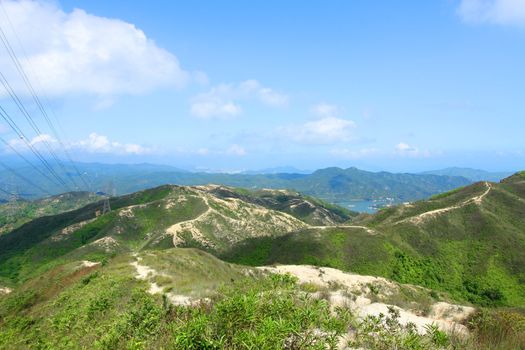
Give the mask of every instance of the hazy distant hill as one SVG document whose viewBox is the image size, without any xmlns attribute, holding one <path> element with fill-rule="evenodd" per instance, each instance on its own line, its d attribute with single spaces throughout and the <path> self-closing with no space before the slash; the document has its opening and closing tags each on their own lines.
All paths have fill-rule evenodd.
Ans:
<svg viewBox="0 0 525 350">
<path fill-rule="evenodd" d="M 482 181 L 487 181 L 498 182 L 503 179 L 513 174 L 513 172 L 490 172 L 483 170 L 468 168 L 450 167 L 452 168 L 448 168 L 424 172 L 421 174 L 429 174 L 451 176 L 458 176 L 466 178 L 473 182 Z"/>
<path fill-rule="evenodd" d="M 331 201 L 341 202 L 350 199 L 373 199 L 389 197 L 399 201 L 409 201 L 426 198 L 431 195 L 469 184 L 467 179 L 459 177 L 428 175 L 421 175 L 405 173 L 371 172 L 353 168 L 344 169 L 338 168 L 328 168 L 315 171 L 310 175 L 292 179 L 290 187 L 303 193 Z"/>
<path fill-rule="evenodd" d="M 249 175 L 258 174 L 280 174 L 284 173 L 299 174 L 311 174 L 313 171 L 299 169 L 291 166 L 282 166 L 284 167 L 279 167 L 269 168 L 258 170 L 251 170 L 240 172 L 243 174 L 251 174 Z"/>
<path fill-rule="evenodd" d="M 363 171 L 356 168 L 343 169 L 339 168 L 330 168 L 318 170 L 310 174 L 283 173 L 265 174 L 241 174 L 195 173 L 183 171 L 171 167 L 146 164 L 130 165 L 84 164 L 79 163 L 78 167 L 85 179 L 91 186 L 92 191 L 107 191 L 108 184 L 112 184 L 118 194 L 124 194 L 158 186 L 168 183 L 182 185 L 203 185 L 211 183 L 253 189 L 269 188 L 278 189 L 291 189 L 332 202 L 342 202 L 359 199 L 367 200 L 374 199 L 391 198 L 396 201 L 409 201 L 426 198 L 432 195 L 471 183 L 465 178 L 459 177 L 402 173 L 374 172 Z M 42 197 L 43 193 L 4 171 L 0 175 L 1 183 L 15 183 L 9 187 L 23 189 L 19 194 L 25 198 Z M 59 193 L 65 191 L 42 178 L 31 168 L 19 168 L 20 172 L 47 191 L 53 193 Z M 69 174 L 80 184 L 78 177 L 71 167 Z"/>
</svg>

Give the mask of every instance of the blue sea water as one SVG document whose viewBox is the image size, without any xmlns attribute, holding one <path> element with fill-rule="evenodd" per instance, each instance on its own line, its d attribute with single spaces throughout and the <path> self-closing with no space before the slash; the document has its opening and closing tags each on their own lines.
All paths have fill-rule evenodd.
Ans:
<svg viewBox="0 0 525 350">
<path fill-rule="evenodd" d="M 353 211 L 364 213 L 369 213 L 371 214 L 377 212 L 381 208 L 393 204 L 391 200 L 357 200 L 353 201 L 341 202 L 334 203 L 343 207 Z"/>
</svg>

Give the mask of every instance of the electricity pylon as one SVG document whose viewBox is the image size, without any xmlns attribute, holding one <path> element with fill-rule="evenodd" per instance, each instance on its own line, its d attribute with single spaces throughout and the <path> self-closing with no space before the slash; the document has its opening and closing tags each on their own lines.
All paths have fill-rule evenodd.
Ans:
<svg viewBox="0 0 525 350">
<path fill-rule="evenodd" d="M 102 215 L 103 215 L 110 212 L 111 210 L 110 201 L 110 197 L 112 197 L 116 195 L 116 191 L 113 185 L 113 181 L 110 181 L 106 187 L 106 188 L 103 205 Z"/>
<path fill-rule="evenodd" d="M 103 215 L 110 212 L 111 211 L 110 200 L 109 202 L 109 197 L 105 197 L 103 205 L 103 209 L 102 214 Z"/>
</svg>

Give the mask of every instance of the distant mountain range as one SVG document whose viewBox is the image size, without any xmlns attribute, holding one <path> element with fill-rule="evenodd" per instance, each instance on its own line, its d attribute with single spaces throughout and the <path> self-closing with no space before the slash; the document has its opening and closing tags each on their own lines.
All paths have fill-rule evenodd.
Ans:
<svg viewBox="0 0 525 350">
<path fill-rule="evenodd" d="M 343 169 L 334 167 L 318 170 L 312 173 L 295 173 L 235 174 L 190 172 L 168 166 L 145 164 L 129 165 L 115 164 L 79 163 L 75 165 L 89 185 L 91 191 L 111 192 L 111 187 L 119 194 L 125 194 L 165 184 L 194 185 L 216 184 L 254 189 L 268 188 L 277 189 L 291 189 L 335 203 L 356 200 L 374 200 L 388 198 L 396 202 L 419 200 L 461 186 L 469 185 L 472 181 L 463 177 L 444 175 L 377 172 L 371 172 L 353 168 Z M 39 189 L 26 183 L 6 170 L 0 171 L 0 184 L 6 184 L 3 189 L 9 192 L 15 191 L 23 198 L 31 199 L 45 196 L 46 192 L 52 194 L 62 193 L 67 190 L 50 182 L 31 168 L 19 167 L 15 169 L 42 189 Z M 64 179 L 72 179 L 78 185 L 84 183 L 75 170 L 70 164 L 67 169 L 67 174 L 63 174 Z M 81 187 L 76 189 L 70 181 L 69 190 L 85 190 Z M 7 199 L 8 195 L 2 194 L 1 199 Z"/>
<path fill-rule="evenodd" d="M 469 168 L 452 167 L 448 168 L 437 170 L 423 172 L 422 174 L 444 175 L 447 176 L 457 176 L 466 178 L 473 182 L 482 181 L 487 181 L 498 182 L 503 179 L 512 175 L 514 172 L 491 172 L 483 170 Z"/>
<path fill-rule="evenodd" d="M 241 174 L 280 174 L 284 173 L 293 174 L 310 174 L 314 171 L 308 170 L 304 170 L 300 169 L 290 166 L 285 166 L 281 167 L 277 167 L 269 168 L 258 170 L 252 170 L 242 171 Z"/>
</svg>

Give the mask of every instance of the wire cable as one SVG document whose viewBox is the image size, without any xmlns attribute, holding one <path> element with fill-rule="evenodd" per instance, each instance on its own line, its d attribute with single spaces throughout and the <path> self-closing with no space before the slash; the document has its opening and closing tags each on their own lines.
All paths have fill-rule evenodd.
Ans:
<svg viewBox="0 0 525 350">
<path fill-rule="evenodd" d="M 6 146 L 8 147 L 14 152 L 22 159 L 31 167 L 41 175 L 54 184 L 60 186 L 44 172 L 42 171 L 35 165 L 30 161 L 14 147 L 8 142 L 2 138 L 0 136 L 0 142 L 1 142 Z"/>
<path fill-rule="evenodd" d="M 51 195 L 51 193 L 38 185 L 34 183 L 30 180 L 25 177 L 12 168 L 2 162 L 0 162 L 0 166 L 4 167 L 4 168 L 12 173 L 27 183 L 36 188 L 40 190 L 40 191 L 49 195 Z"/>
<path fill-rule="evenodd" d="M 64 181 L 61 179 L 48 162 L 37 149 L 33 146 L 24 133 L 18 126 L 1 105 L 0 106 L 0 115 L 6 122 L 11 128 L 26 145 L 37 158 L 41 161 L 44 166 L 57 181 L 63 186 L 67 189 L 68 188 Z"/>
<path fill-rule="evenodd" d="M 0 25 L 0 38 L 4 45 L 23 80 L 38 108 L 44 117 L 53 135 L 57 140 L 66 156 L 77 174 L 83 183 L 88 191 L 90 187 L 80 172 L 75 164 L 61 139 L 59 134 L 36 92 L 31 82 L 22 66 L 5 33 Z M 2 9 L 21 48 L 23 53 L 27 61 L 27 55 L 25 55 L 25 51 L 6 10 L 1 2 L 0 3 Z M 77 188 L 78 186 L 73 178 L 65 168 L 64 164 L 53 155 L 62 169 Z"/>
</svg>

